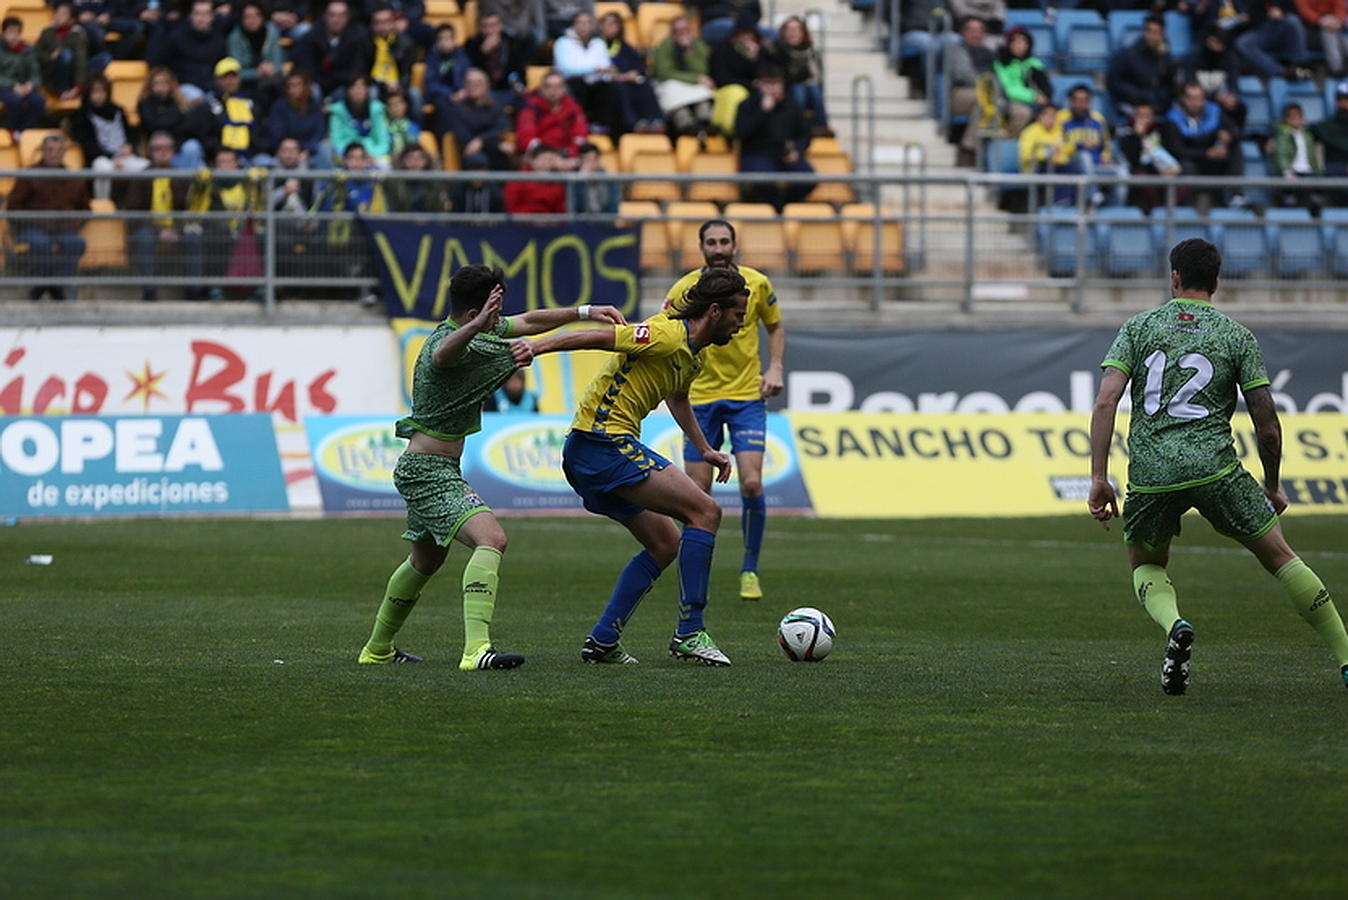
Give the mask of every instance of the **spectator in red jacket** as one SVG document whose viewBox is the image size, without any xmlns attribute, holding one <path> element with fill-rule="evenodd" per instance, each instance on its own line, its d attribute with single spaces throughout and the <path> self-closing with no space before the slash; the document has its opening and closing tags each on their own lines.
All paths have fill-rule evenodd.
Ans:
<svg viewBox="0 0 1348 900">
<path fill-rule="evenodd" d="M 1343 0 L 1295 0 L 1296 10 L 1308 28 L 1319 30 L 1325 60 L 1332 76 L 1337 78 L 1345 75 L 1345 62 L 1348 57 L 1348 36 L 1344 29 L 1348 19 L 1348 4 Z"/>
<path fill-rule="evenodd" d="M 562 182 L 513 181 L 506 185 L 504 193 L 506 212 L 512 214 L 564 214 L 566 210 L 566 187 Z M 527 162 L 521 172 L 552 172 L 568 170 L 572 167 L 557 148 L 540 143 L 529 152 Z"/>
<path fill-rule="evenodd" d="M 518 116 L 516 129 L 518 146 L 527 153 L 537 146 L 544 145 L 554 148 L 565 156 L 573 158 L 577 156 L 580 145 L 586 141 L 589 128 L 587 120 L 579 104 L 568 95 L 565 80 L 559 72 L 551 71 L 545 77 L 539 90 L 528 95 Z"/>
</svg>

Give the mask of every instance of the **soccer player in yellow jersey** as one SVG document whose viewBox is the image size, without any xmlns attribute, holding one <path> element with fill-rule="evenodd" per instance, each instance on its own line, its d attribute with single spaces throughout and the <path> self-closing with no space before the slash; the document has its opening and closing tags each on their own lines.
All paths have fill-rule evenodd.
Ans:
<svg viewBox="0 0 1348 900">
<path fill-rule="evenodd" d="M 699 228 L 700 245 L 706 267 L 685 274 L 668 292 L 665 309 L 678 309 L 685 293 L 705 271 L 718 268 L 734 269 L 743 276 L 750 293 L 745 325 L 728 345 L 709 347 L 703 354 L 703 368 L 688 394 L 701 429 L 714 449 L 721 449 L 724 432 L 729 431 L 730 448 L 735 457 L 741 495 L 744 550 L 740 578 L 740 594 L 744 600 L 759 600 L 763 595 L 758 575 L 758 560 L 765 528 L 766 510 L 762 480 L 766 432 L 766 398 L 779 394 L 783 388 L 783 360 L 787 336 L 770 280 L 756 269 L 735 265 L 736 237 L 732 224 L 722 220 L 710 220 Z M 684 456 L 685 470 L 705 491 L 711 491 L 711 470 L 691 442 L 686 442 Z M 759 322 L 768 334 L 768 366 L 760 375 Z"/>
<path fill-rule="evenodd" d="M 743 324 L 749 293 L 742 276 L 732 270 L 716 269 L 703 274 L 687 294 L 681 309 L 635 324 L 549 335 L 532 342 L 533 356 L 561 350 L 598 349 L 615 353 L 585 392 L 563 450 L 563 471 L 589 511 L 612 518 L 628 529 L 644 548 L 624 568 L 604 611 L 583 644 L 580 658 L 593 663 L 636 663 L 620 644 L 621 631 L 660 573 L 677 558 L 680 593 L 678 621 L 668 650 L 673 657 L 727 667 L 731 662 L 708 635 L 703 622 L 716 532 L 721 518 L 720 506 L 687 475 L 640 441 L 641 422 L 663 400 L 704 463 L 726 482 L 730 473 L 730 457 L 709 445 L 689 404 L 688 391 L 700 367 L 704 348 L 726 345 Z M 673 519 L 685 525 L 681 534 Z"/>
</svg>

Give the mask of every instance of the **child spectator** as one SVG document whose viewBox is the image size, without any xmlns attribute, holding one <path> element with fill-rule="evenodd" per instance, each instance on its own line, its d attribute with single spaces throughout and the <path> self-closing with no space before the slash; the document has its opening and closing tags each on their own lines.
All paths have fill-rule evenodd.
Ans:
<svg viewBox="0 0 1348 900">
<path fill-rule="evenodd" d="M 617 213 L 622 195 L 618 184 L 600 177 L 607 172 L 600 163 L 600 153 L 595 145 L 587 142 L 581 146 L 577 172 L 587 177 L 570 182 L 569 211 L 574 214 L 603 214 L 612 215 Z"/>
<path fill-rule="evenodd" d="M 22 40 L 23 21 L 17 17 L 8 16 L 3 19 L 0 46 L 0 102 L 4 107 L 4 127 L 16 133 L 30 128 L 40 120 L 46 109 L 45 98 L 41 89 L 41 66 L 33 48 Z"/>
<path fill-rule="evenodd" d="M 1276 129 L 1273 152 L 1269 160 L 1270 175 L 1284 177 L 1290 184 L 1299 178 L 1320 177 L 1323 173 L 1314 138 L 1304 126 L 1304 113 L 1299 103 L 1290 102 L 1284 105 L 1281 122 Z M 1276 189 L 1275 195 L 1278 206 L 1309 208 L 1316 217 L 1325 204 L 1324 196 L 1312 190 L 1289 187 Z"/>
<path fill-rule="evenodd" d="M 398 159 L 406 148 L 418 145 L 422 129 L 410 116 L 408 97 L 402 91 L 394 89 L 389 91 L 384 102 L 387 117 L 390 140 L 390 155 Z"/>
<path fill-rule="evenodd" d="M 388 178 L 384 187 L 389 212 L 440 214 L 449 210 L 449 194 L 446 182 L 433 178 Z M 403 149 L 397 156 L 397 169 L 406 172 L 429 172 L 432 168 L 433 160 L 423 147 L 413 144 Z"/>
<path fill-rule="evenodd" d="M 446 107 L 448 103 L 460 101 L 464 83 L 464 76 L 472 65 L 466 52 L 457 46 L 455 28 L 447 23 L 436 28 L 434 45 L 426 55 L 425 82 L 426 100 L 436 106 L 438 112 Z"/>
<path fill-rule="evenodd" d="M 1035 110 L 1047 102 L 1052 91 L 1043 62 L 1033 55 L 1033 37 L 1024 28 L 1014 27 L 1006 34 L 1005 41 L 993 63 L 993 71 L 1005 102 L 1005 128 L 1009 136 L 1016 137 L 1035 115 Z"/>
</svg>

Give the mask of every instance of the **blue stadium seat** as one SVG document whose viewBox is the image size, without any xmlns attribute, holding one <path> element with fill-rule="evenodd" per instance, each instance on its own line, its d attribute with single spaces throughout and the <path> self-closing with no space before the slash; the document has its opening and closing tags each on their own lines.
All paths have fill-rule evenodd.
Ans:
<svg viewBox="0 0 1348 900">
<path fill-rule="evenodd" d="M 1094 9 L 1059 9 L 1054 24 L 1057 35 L 1058 44 L 1066 50 L 1068 43 L 1068 37 L 1074 28 L 1080 26 L 1088 26 L 1105 27 L 1105 22 Z"/>
<path fill-rule="evenodd" d="M 1262 93 L 1247 95 L 1241 92 L 1240 96 L 1247 106 L 1247 115 L 1244 130 L 1246 134 L 1253 135 L 1267 136 L 1273 133 L 1275 124 L 1278 118 L 1273 109 L 1271 100 L 1267 93 Z"/>
<path fill-rule="evenodd" d="M 1110 52 L 1109 35 L 1107 28 L 1101 25 L 1076 25 L 1071 28 L 1064 43 L 1063 66 L 1065 71 L 1076 73 L 1092 73 L 1104 70 L 1108 65 Z"/>
<path fill-rule="evenodd" d="M 1107 22 L 1110 38 L 1111 48 L 1115 50 L 1134 43 L 1141 31 L 1145 18 L 1149 13 L 1145 10 L 1112 10 L 1108 13 Z"/>
<path fill-rule="evenodd" d="M 1194 43 L 1192 34 L 1191 21 L 1187 14 L 1176 11 L 1169 11 L 1164 14 L 1167 41 L 1171 54 L 1177 59 L 1181 58 L 1191 51 Z"/>
<path fill-rule="evenodd" d="M 1056 34 L 1052 27 L 1040 21 L 1038 24 L 1023 26 L 1030 35 L 1033 41 L 1033 54 L 1042 61 L 1047 69 L 1052 70 L 1057 68 L 1059 55 L 1057 45 Z"/>
<path fill-rule="evenodd" d="M 1281 119 L 1282 107 L 1286 99 L 1288 88 L 1288 83 L 1285 78 L 1276 76 L 1268 79 L 1267 84 L 1267 92 L 1269 96 L 1273 115 L 1275 122 Z"/>
<path fill-rule="evenodd" d="M 1259 144 L 1254 141 L 1242 141 L 1239 146 L 1243 162 L 1243 175 L 1250 178 L 1265 177 L 1269 175 L 1268 163 Z M 1244 190 L 1244 194 L 1248 202 L 1254 206 L 1265 207 L 1270 203 L 1268 189 L 1264 188 L 1251 187 Z"/>
<path fill-rule="evenodd" d="M 1348 277 L 1348 208 L 1326 208 L 1321 211 L 1322 229 L 1322 240 L 1331 274 L 1336 277 Z"/>
<path fill-rule="evenodd" d="M 984 171 L 994 173 L 1012 174 L 1019 173 L 1019 142 L 1015 139 L 994 139 L 987 142 L 984 158 Z"/>
<path fill-rule="evenodd" d="M 1222 266 L 1223 274 L 1232 277 L 1248 277 L 1263 274 L 1269 271 L 1269 244 L 1265 228 L 1258 223 L 1253 212 L 1247 209 L 1229 209 L 1219 208 L 1211 210 L 1209 215 L 1214 221 L 1211 240 L 1216 244 L 1222 255 L 1223 262 Z"/>
<path fill-rule="evenodd" d="M 1324 251 L 1320 226 L 1312 219 L 1308 210 L 1299 208 L 1273 208 L 1266 211 L 1265 218 L 1268 224 L 1266 228 L 1268 244 L 1272 250 L 1277 273 L 1281 277 L 1307 277 L 1319 274 L 1325 269 Z"/>
<path fill-rule="evenodd" d="M 1325 97 L 1321 89 L 1312 80 L 1287 83 L 1282 102 L 1297 102 L 1302 106 L 1304 121 L 1308 124 L 1321 121 L 1328 117 L 1327 111 L 1333 109 L 1333 104 L 1326 105 Z M 1282 107 L 1281 102 L 1274 110 L 1274 115 L 1281 121 Z"/>
<path fill-rule="evenodd" d="M 1168 254 L 1171 247 L 1180 241 L 1191 238 L 1212 239 L 1208 226 L 1197 221 L 1200 217 L 1194 207 L 1175 207 L 1173 217 L 1167 216 L 1162 208 L 1155 210 L 1152 219 L 1152 231 L 1155 248 L 1159 254 Z M 1173 239 L 1168 227 L 1173 222 Z"/>
<path fill-rule="evenodd" d="M 1007 9 L 1007 27 L 1016 26 L 1028 27 L 1035 25 L 1046 25 L 1043 10 L 1038 8 L 1031 9 Z"/>
<path fill-rule="evenodd" d="M 1077 240 L 1078 232 L 1075 223 L 1063 222 L 1056 222 L 1050 225 L 1048 244 L 1048 270 L 1050 277 L 1070 277 L 1077 274 L 1086 275 L 1086 271 L 1078 273 L 1077 262 Z M 1089 227 L 1083 232 L 1086 243 L 1084 261 L 1088 270 L 1097 253 L 1094 231 Z"/>
<path fill-rule="evenodd" d="M 1111 277 L 1128 277 L 1155 274 L 1155 254 L 1151 227 L 1139 209 L 1132 207 L 1103 207 L 1096 211 L 1094 218 L 1095 242 L 1099 250 L 1099 268 L 1104 275 Z"/>
</svg>

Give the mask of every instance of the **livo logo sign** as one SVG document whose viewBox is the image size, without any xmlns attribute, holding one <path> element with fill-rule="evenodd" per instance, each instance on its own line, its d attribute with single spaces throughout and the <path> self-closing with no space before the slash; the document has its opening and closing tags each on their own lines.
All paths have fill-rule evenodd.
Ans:
<svg viewBox="0 0 1348 900">
<path fill-rule="evenodd" d="M 270 415 L 255 414 L 202 417 L 175 416 L 108 418 L 78 417 L 0 417 L 0 514 L 23 516 L 113 515 L 270 511 L 289 509 Z"/>
<path fill-rule="evenodd" d="M 358 417 L 310 417 L 305 420 L 316 475 L 318 479 L 324 510 L 331 513 L 402 512 L 406 506 L 391 483 L 393 470 L 407 443 L 395 435 L 395 415 L 380 418 Z"/>
</svg>

